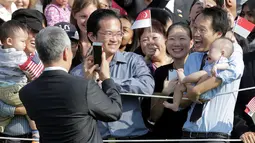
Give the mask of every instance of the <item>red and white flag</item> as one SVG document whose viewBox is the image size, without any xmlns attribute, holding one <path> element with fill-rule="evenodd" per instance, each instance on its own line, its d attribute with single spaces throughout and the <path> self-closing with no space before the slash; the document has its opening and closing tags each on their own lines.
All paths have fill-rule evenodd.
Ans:
<svg viewBox="0 0 255 143">
<path fill-rule="evenodd" d="M 246 106 L 245 112 L 249 115 L 252 116 L 255 112 L 255 97 L 253 97 Z"/>
<path fill-rule="evenodd" d="M 23 64 L 19 66 L 22 71 L 26 73 L 26 75 L 30 78 L 28 79 L 33 80 L 39 77 L 43 71 L 44 70 L 44 66 L 39 58 L 38 54 L 35 52 L 36 53 L 32 54 L 29 56 L 27 61 Z"/>
<path fill-rule="evenodd" d="M 233 31 L 241 36 L 245 38 L 249 37 L 248 36 L 254 28 L 255 26 L 255 25 L 244 18 L 240 17 L 239 16 L 234 27 Z"/>
<path fill-rule="evenodd" d="M 141 12 L 140 12 L 136 20 L 133 24 L 131 28 L 132 29 L 144 28 L 152 26 L 151 25 L 151 14 L 150 10 L 145 10 Z"/>
<path fill-rule="evenodd" d="M 255 111 L 255 97 L 253 97 L 246 106 L 245 112 L 251 117 L 254 123 L 255 123 L 255 113 L 254 115 Z"/>
</svg>

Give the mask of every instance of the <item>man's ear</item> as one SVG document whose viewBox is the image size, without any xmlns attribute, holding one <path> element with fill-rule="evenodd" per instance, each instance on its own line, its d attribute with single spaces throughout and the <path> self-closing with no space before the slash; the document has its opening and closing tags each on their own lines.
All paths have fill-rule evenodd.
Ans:
<svg viewBox="0 0 255 143">
<path fill-rule="evenodd" d="M 194 44 L 194 41 L 192 39 L 190 42 L 190 48 L 192 48 Z"/>
<path fill-rule="evenodd" d="M 133 40 L 133 38 L 131 38 L 128 43 L 128 44 L 132 44 Z"/>
<path fill-rule="evenodd" d="M 68 48 L 65 48 L 63 52 L 63 60 L 66 61 L 68 60 L 68 56 L 71 56 L 67 54 L 70 54 L 68 52 Z"/>
<path fill-rule="evenodd" d="M 87 35 L 90 41 L 95 42 L 96 42 L 96 36 L 94 36 L 92 32 L 89 32 Z"/>
<path fill-rule="evenodd" d="M 225 0 L 225 6 L 228 7 L 232 7 L 234 5 L 233 0 Z"/>
<path fill-rule="evenodd" d="M 216 34 L 217 38 L 223 37 L 221 36 L 223 35 L 222 32 L 216 32 L 217 36 Z"/>
</svg>

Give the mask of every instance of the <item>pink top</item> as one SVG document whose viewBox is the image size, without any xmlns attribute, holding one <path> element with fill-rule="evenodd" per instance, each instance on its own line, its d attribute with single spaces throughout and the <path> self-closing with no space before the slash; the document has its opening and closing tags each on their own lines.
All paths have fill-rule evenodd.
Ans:
<svg viewBox="0 0 255 143">
<path fill-rule="evenodd" d="M 55 4 L 50 4 L 46 6 L 44 13 L 46 17 L 48 25 L 49 26 L 54 26 L 54 24 L 61 22 L 68 22 L 69 24 L 70 20 L 71 9 L 69 5 L 65 8 L 61 8 L 61 7 Z"/>
</svg>

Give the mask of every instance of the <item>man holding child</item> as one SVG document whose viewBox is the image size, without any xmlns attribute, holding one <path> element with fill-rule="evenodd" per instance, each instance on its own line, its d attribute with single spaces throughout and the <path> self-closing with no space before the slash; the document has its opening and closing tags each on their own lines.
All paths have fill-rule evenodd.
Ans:
<svg viewBox="0 0 255 143">
<path fill-rule="evenodd" d="M 229 58 L 229 68 L 226 70 L 217 72 L 217 77 L 213 76 L 201 83 L 194 86 L 190 85 L 186 85 L 187 89 L 187 97 L 194 101 L 188 113 L 188 117 L 183 127 L 183 138 L 204 139 L 210 138 L 227 139 L 229 138 L 233 127 L 234 109 L 237 97 L 237 93 L 228 93 L 239 89 L 240 80 L 243 73 L 244 68 L 242 50 L 240 46 L 236 43 L 234 43 L 234 49 L 233 53 Z M 221 8 L 214 7 L 212 8 L 205 8 L 198 16 L 195 21 L 193 32 L 194 48 L 196 52 L 191 54 L 188 58 L 185 64 L 184 68 L 184 72 L 186 76 L 190 74 L 198 71 L 203 69 L 204 65 L 206 66 L 207 62 L 203 62 L 206 58 L 207 52 L 209 51 L 211 43 L 217 39 L 224 36 L 229 29 L 229 23 L 227 13 Z M 200 95 L 204 95 L 210 99 L 210 100 L 204 103 L 198 103 Z"/>
</svg>

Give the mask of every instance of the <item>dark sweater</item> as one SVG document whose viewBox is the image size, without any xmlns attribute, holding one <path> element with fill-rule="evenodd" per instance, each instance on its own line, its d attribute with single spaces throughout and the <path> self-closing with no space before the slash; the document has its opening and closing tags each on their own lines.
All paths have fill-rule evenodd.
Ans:
<svg viewBox="0 0 255 143">
<path fill-rule="evenodd" d="M 153 138 L 164 139 L 177 139 L 182 137 L 182 129 L 183 125 L 187 118 L 187 113 L 189 109 L 188 108 L 184 110 L 177 112 L 175 112 L 169 109 L 165 108 L 162 115 L 152 128 L 152 132 Z M 167 78 L 169 70 L 173 70 L 173 64 L 167 64 L 169 65 L 162 66 L 156 69 L 154 76 L 155 82 L 155 88 L 154 92 L 162 92 L 164 80 Z M 144 118 L 148 118 L 150 115 L 150 99 L 146 99 L 143 104 L 144 105 L 142 106 L 147 108 L 143 108 L 143 114 Z M 172 99 L 167 101 L 172 103 Z M 169 95 L 173 97 L 173 94 Z"/>
</svg>

